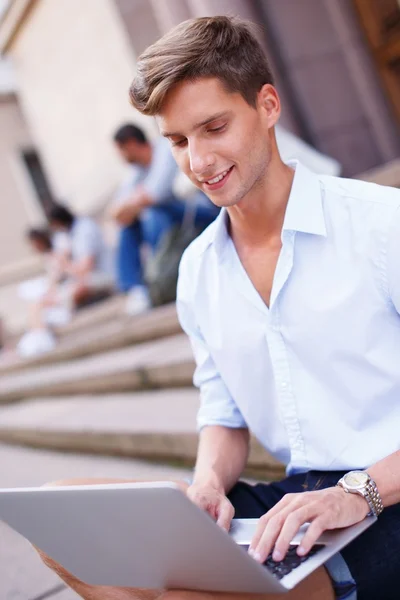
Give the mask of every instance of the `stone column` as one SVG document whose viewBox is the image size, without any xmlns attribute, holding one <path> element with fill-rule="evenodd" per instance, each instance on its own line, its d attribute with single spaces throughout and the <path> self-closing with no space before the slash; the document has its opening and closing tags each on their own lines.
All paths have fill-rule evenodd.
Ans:
<svg viewBox="0 0 400 600">
<path fill-rule="evenodd" d="M 187 0 L 192 10 L 193 16 L 199 17 L 202 16 L 227 15 L 232 16 L 236 15 L 249 20 L 257 22 L 258 18 L 254 3 L 252 0 L 243 1 L 245 0 Z"/>
<path fill-rule="evenodd" d="M 187 2 L 187 0 L 151 0 L 151 4 L 153 9 L 154 15 L 160 30 L 163 34 L 179 23 L 188 19 L 191 18 L 192 14 Z"/>
</svg>

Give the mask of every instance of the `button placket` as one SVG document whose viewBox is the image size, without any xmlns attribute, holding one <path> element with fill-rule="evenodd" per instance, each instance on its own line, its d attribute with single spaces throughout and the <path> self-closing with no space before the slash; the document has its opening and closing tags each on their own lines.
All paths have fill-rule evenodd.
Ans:
<svg viewBox="0 0 400 600">
<path fill-rule="evenodd" d="M 298 419 L 295 396 L 293 390 L 290 374 L 289 364 L 287 358 L 285 343 L 279 327 L 279 308 L 277 303 L 270 312 L 270 322 L 272 326 L 268 330 L 267 337 L 271 362 L 276 384 L 276 391 L 282 417 L 288 438 L 291 452 L 291 461 L 306 463 L 305 446 Z"/>
</svg>

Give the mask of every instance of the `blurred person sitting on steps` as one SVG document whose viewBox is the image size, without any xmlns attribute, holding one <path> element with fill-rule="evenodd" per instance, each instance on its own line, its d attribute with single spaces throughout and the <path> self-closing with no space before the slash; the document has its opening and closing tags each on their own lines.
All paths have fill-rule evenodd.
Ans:
<svg viewBox="0 0 400 600">
<path fill-rule="evenodd" d="M 51 210 L 49 216 L 50 227 L 55 235 L 63 233 L 68 235 L 70 244 L 70 255 L 65 255 L 61 267 L 62 273 L 69 283 L 67 295 L 74 309 L 95 297 L 100 292 L 111 292 L 114 288 L 114 275 L 112 261 L 112 254 L 104 239 L 100 226 L 92 219 L 86 216 L 75 216 L 66 206 L 56 205 Z"/>
<path fill-rule="evenodd" d="M 66 206 L 54 205 L 49 214 L 49 221 L 52 232 L 51 238 L 46 232 L 35 230 L 28 233 L 29 240 L 37 252 L 47 255 L 47 280 L 45 288 L 31 308 L 28 332 L 23 336 L 18 345 L 18 352 L 24 356 L 36 355 L 52 349 L 55 345 L 55 338 L 48 326 L 67 324 L 70 319 L 73 311 L 86 303 L 112 291 L 114 287 L 114 278 L 112 268 L 112 259 L 109 248 L 105 244 L 100 227 L 91 218 L 75 216 Z"/>
<path fill-rule="evenodd" d="M 119 290 L 128 293 L 126 309 L 129 314 L 136 314 L 150 307 L 151 301 L 143 274 L 143 249 L 154 253 L 165 234 L 175 225 L 183 222 L 187 206 L 184 200 L 177 195 L 174 185 L 178 170 L 167 140 L 161 137 L 153 143 L 149 142 L 144 132 L 134 124 L 128 123 L 118 128 L 114 135 L 114 143 L 123 160 L 130 166 L 128 176 L 121 185 L 109 209 L 109 214 L 120 226 L 117 263 L 117 276 Z M 190 198 L 190 204 L 194 204 L 195 212 L 193 216 L 195 227 L 204 228 L 211 223 L 218 211 L 198 189 L 194 197 Z"/>
<path fill-rule="evenodd" d="M 53 336 L 44 325 L 64 325 L 69 319 L 69 310 L 63 306 L 47 306 L 47 298 L 53 296 L 56 292 L 63 279 L 62 270 L 62 265 L 69 251 L 69 240 L 67 235 L 61 232 L 52 235 L 47 228 L 32 228 L 27 231 L 26 237 L 33 251 L 41 256 L 43 260 L 44 275 L 22 282 L 18 287 L 18 296 L 29 303 L 28 316 L 28 330 L 22 337 L 17 346 L 17 351 L 23 356 L 28 356 L 52 349 L 55 345 Z"/>
</svg>

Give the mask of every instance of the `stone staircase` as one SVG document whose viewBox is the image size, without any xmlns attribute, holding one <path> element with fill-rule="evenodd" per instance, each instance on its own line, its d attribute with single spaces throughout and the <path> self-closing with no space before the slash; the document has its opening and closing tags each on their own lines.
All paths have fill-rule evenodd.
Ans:
<svg viewBox="0 0 400 600">
<path fill-rule="evenodd" d="M 198 439 L 195 427 L 195 418 L 198 405 L 198 391 L 192 387 L 194 364 L 189 341 L 180 329 L 174 305 L 161 307 L 137 317 L 129 317 L 124 314 L 122 299 L 115 297 L 96 306 L 82 310 L 69 325 L 57 331 L 58 344 L 55 350 L 39 357 L 24 360 L 14 357 L 0 363 L 0 442 L 64 451 L 116 455 L 182 465 L 194 465 Z M 269 456 L 253 438 L 247 474 L 265 479 L 275 478 L 283 474 L 283 467 Z"/>
</svg>

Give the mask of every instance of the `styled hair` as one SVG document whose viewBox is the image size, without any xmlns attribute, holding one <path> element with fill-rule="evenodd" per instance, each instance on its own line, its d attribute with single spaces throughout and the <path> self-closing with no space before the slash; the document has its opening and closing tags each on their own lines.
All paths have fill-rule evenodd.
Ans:
<svg viewBox="0 0 400 600">
<path fill-rule="evenodd" d="M 264 84 L 273 84 L 273 78 L 266 55 L 254 32 L 254 24 L 234 17 L 223 16 L 193 18 L 178 25 L 143 52 L 139 58 L 137 66 L 137 74 L 130 88 L 130 99 L 133 106 L 143 114 L 154 116 L 160 113 L 163 103 L 168 92 L 179 83 L 186 80 L 194 81 L 200 78 L 213 77 L 219 79 L 228 92 L 240 94 L 248 104 L 255 107 L 257 94 Z"/>
<path fill-rule="evenodd" d="M 133 140 L 142 144 L 146 144 L 148 141 L 145 134 L 142 129 L 131 123 L 127 123 L 119 127 L 114 134 L 113 138 L 116 143 L 123 144 L 131 140 Z"/>
<path fill-rule="evenodd" d="M 48 216 L 49 222 L 55 222 L 67 227 L 69 229 L 71 228 L 74 222 L 75 218 L 74 214 L 66 207 L 62 205 L 54 205 L 50 210 Z"/>
<path fill-rule="evenodd" d="M 42 242 L 48 252 L 52 250 L 52 243 L 51 236 L 50 232 L 46 229 L 32 228 L 27 231 L 26 235 L 29 240 L 34 241 Z"/>
</svg>

